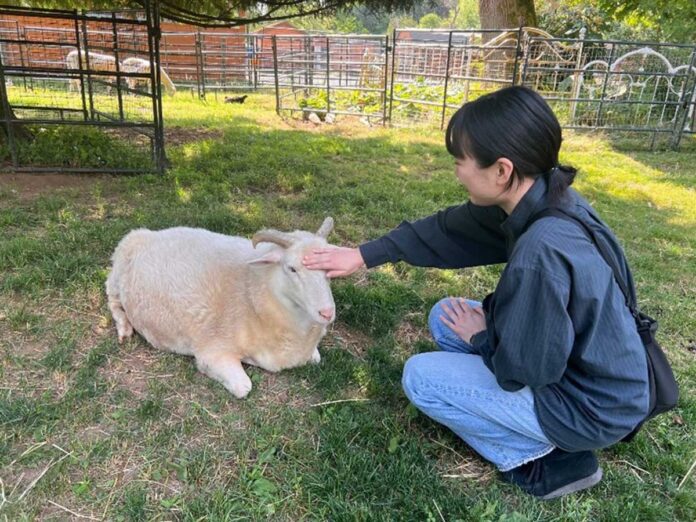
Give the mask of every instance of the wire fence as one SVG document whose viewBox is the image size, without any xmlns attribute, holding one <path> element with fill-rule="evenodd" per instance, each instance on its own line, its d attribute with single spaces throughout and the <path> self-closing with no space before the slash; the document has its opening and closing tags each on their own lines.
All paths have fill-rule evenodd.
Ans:
<svg viewBox="0 0 696 522">
<path fill-rule="evenodd" d="M 464 103 L 488 92 L 517 83 L 517 76 L 521 55 L 522 29 L 509 31 L 491 30 L 465 31 L 437 31 L 395 30 L 393 38 L 390 107 L 390 119 L 395 122 L 422 121 L 437 122 L 442 127 L 450 114 Z"/>
<path fill-rule="evenodd" d="M 64 10 L 52 18 L 47 10 L 0 8 L 0 13 L 16 15 L 0 18 L 0 67 L 3 107 L 0 123 L 10 135 L 13 165 L 21 169 L 23 160 L 11 135 L 18 122 L 40 125 L 91 125 L 134 145 L 134 150 L 148 148 L 154 170 L 161 170 L 165 164 L 160 93 L 189 92 L 202 98 L 230 91 L 270 90 L 275 93 L 277 113 L 329 121 L 339 115 L 359 116 L 364 122 L 394 125 L 431 124 L 442 128 L 452 113 L 464 103 L 508 85 L 526 85 L 536 90 L 551 104 L 564 128 L 592 129 L 636 135 L 651 147 L 662 141 L 678 147 L 684 136 L 696 134 L 696 45 L 610 41 L 556 38 L 538 29 L 523 27 L 506 30 L 395 30 L 391 35 L 253 34 L 230 31 L 176 30 L 158 32 L 159 17 L 140 13 L 126 18 L 116 13 L 82 15 Z"/>
<path fill-rule="evenodd" d="M 305 117 L 314 112 L 323 121 L 329 114 L 356 115 L 373 117 L 382 122 L 386 121 L 388 90 L 388 38 L 380 36 L 341 36 L 294 37 L 290 36 L 276 37 L 272 44 L 274 60 L 274 77 L 277 107 L 278 111 L 300 112 Z"/>
<path fill-rule="evenodd" d="M 158 14 L 155 6 L 144 11 L 79 14 L 75 11 L 65 11 L 0 7 L 0 117 L 12 166 L 15 171 L 54 172 L 96 171 L 125 173 L 149 171 L 160 172 L 164 169 L 164 154 L 160 86 L 163 82 L 158 66 Z"/>
<path fill-rule="evenodd" d="M 273 88 L 273 69 L 272 44 L 270 36 L 245 34 L 236 32 L 227 33 L 198 31 L 181 32 L 163 32 L 161 40 L 161 53 L 162 65 L 178 88 L 192 91 L 202 98 L 209 92 Z"/>
<path fill-rule="evenodd" d="M 611 131 L 649 134 L 652 147 L 662 137 L 668 139 L 677 148 L 684 134 L 696 134 L 696 47 L 689 45 L 613 41 L 530 38 L 528 46 L 539 58 L 526 60 L 522 82 L 540 92 L 554 108 L 565 127 L 577 129 L 590 128 Z"/>
<path fill-rule="evenodd" d="M 431 123 L 442 128 L 451 114 L 465 102 L 508 85 L 526 85 L 536 90 L 552 105 L 564 128 L 598 130 L 646 137 L 650 148 L 663 141 L 677 148 L 684 136 L 696 134 L 696 45 L 677 44 L 554 38 L 540 30 L 523 27 L 509 30 L 424 31 L 414 30 L 395 30 L 392 36 L 371 37 L 343 35 L 275 36 L 271 39 L 277 111 L 308 114 L 313 112 L 322 120 L 332 113 L 358 115 L 368 120 L 395 125 Z M 256 86 L 270 82 L 267 75 L 256 82 Z"/>
</svg>

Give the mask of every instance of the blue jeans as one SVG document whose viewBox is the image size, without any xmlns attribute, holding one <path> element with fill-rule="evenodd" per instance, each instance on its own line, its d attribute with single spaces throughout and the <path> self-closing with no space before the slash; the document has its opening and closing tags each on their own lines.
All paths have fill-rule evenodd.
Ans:
<svg viewBox="0 0 696 522">
<path fill-rule="evenodd" d="M 541 429 L 534 408 L 534 396 L 529 386 L 513 393 L 503 390 L 498 384 L 494 375 L 484 363 L 481 356 L 475 353 L 474 347 L 457 336 L 439 317 L 444 315 L 443 308 L 449 299 L 443 299 L 434 306 L 429 317 L 429 325 L 433 338 L 442 351 L 419 354 L 408 359 L 403 370 L 402 384 L 406 395 L 415 406 L 427 416 L 448 427 L 484 458 L 497 466 L 500 471 L 507 471 L 550 453 L 554 448 Z M 472 306 L 482 306 L 479 302 L 466 300 Z"/>
</svg>

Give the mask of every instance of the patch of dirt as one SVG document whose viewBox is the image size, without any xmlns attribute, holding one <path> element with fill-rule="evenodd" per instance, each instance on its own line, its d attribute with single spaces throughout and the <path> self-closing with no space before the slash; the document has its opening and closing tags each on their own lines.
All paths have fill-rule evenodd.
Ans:
<svg viewBox="0 0 696 522">
<path fill-rule="evenodd" d="M 51 193 L 58 189 L 73 188 L 79 188 L 83 190 L 102 180 L 107 180 L 112 179 L 112 176 L 107 174 L 65 174 L 53 173 L 39 174 L 17 173 L 4 173 L 0 175 L 0 189 L 9 191 L 12 194 L 17 196 L 21 200 L 29 200 L 34 198 L 43 194 Z"/>
<path fill-rule="evenodd" d="M 339 348 L 347 350 L 350 354 L 359 359 L 362 360 L 367 349 L 373 342 L 371 337 L 367 335 L 350 329 L 340 324 L 335 324 L 322 341 L 319 347 L 321 353 L 322 347 L 329 348 Z"/>
<path fill-rule="evenodd" d="M 414 345 L 417 341 L 424 340 L 430 340 L 431 338 L 428 332 L 427 328 L 418 327 L 413 324 L 406 318 L 400 323 L 395 332 L 395 339 L 398 344 L 409 347 Z"/>
<path fill-rule="evenodd" d="M 22 336 L 10 335 L 5 338 L 6 345 L 11 352 L 11 355 L 17 357 L 33 361 L 41 359 L 44 356 L 50 351 L 49 340 L 44 340 L 40 341 Z"/>
<path fill-rule="evenodd" d="M 165 127 L 165 146 L 176 146 L 208 139 L 218 139 L 223 136 L 223 132 L 218 129 L 192 128 L 174 127 Z"/>
<path fill-rule="evenodd" d="M 173 375 L 153 369 L 158 362 L 158 353 L 153 349 L 147 350 L 140 341 L 129 341 L 115 356 L 111 356 L 105 367 L 100 370 L 104 375 L 111 386 L 126 389 L 139 398 L 146 395 L 149 381 L 153 379 L 170 379 Z"/>
</svg>

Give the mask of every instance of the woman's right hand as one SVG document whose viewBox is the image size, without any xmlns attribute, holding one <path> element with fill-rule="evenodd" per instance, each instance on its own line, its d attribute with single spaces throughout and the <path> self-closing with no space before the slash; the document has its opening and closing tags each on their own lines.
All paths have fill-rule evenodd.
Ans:
<svg viewBox="0 0 696 522">
<path fill-rule="evenodd" d="M 350 275 L 366 265 L 358 248 L 334 247 L 325 247 L 313 250 L 311 254 L 305 255 L 302 262 L 306 268 L 316 270 L 326 270 L 328 278 L 343 277 Z"/>
</svg>

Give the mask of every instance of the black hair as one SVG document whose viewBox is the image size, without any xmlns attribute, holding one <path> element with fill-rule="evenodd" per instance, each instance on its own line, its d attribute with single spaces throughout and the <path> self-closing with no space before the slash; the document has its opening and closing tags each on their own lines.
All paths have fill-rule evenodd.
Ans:
<svg viewBox="0 0 696 522">
<path fill-rule="evenodd" d="M 450 119 L 446 133 L 446 146 L 449 153 L 456 158 L 463 159 L 467 157 L 474 159 L 480 168 L 489 167 L 501 158 L 507 158 L 514 164 L 513 174 L 506 189 L 511 189 L 515 181 L 520 182 L 525 177 L 537 178 L 542 175 L 547 178 L 549 202 L 556 205 L 574 180 L 577 170 L 571 166 L 559 165 L 558 156 L 562 140 L 561 127 L 551 108 L 539 94 L 527 87 L 512 86 L 485 95 L 463 105 Z"/>
</svg>

